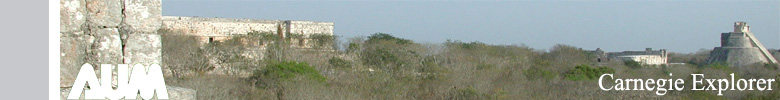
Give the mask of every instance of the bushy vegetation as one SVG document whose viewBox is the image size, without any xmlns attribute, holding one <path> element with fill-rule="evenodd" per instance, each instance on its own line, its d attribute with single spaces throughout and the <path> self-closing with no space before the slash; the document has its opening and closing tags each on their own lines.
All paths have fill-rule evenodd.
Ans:
<svg viewBox="0 0 780 100">
<path fill-rule="evenodd" d="M 702 49 L 698 51 L 693 53 L 684 54 L 680 53 L 676 53 L 672 52 L 668 54 L 668 62 L 673 63 L 684 63 L 693 65 L 698 66 L 702 66 L 706 65 L 706 60 L 708 57 L 711 50 Z"/>
<path fill-rule="evenodd" d="M 331 57 L 328 61 L 329 64 L 334 67 L 343 68 L 351 68 L 352 66 L 351 62 L 348 61 L 340 58 L 335 57 Z"/>
<path fill-rule="evenodd" d="M 320 74 L 318 70 L 310 66 L 307 63 L 303 62 L 286 61 L 282 62 L 274 63 L 267 65 L 265 69 L 261 70 L 256 70 L 252 77 L 250 78 L 259 79 L 282 80 L 286 80 L 291 78 L 295 78 L 297 76 L 305 77 L 314 80 L 319 81 L 323 81 L 323 83 L 326 79 L 326 78 Z"/>
<path fill-rule="evenodd" d="M 457 89 L 452 97 L 446 99 L 453 100 L 477 100 L 494 99 L 499 99 L 502 97 L 500 96 L 496 96 L 489 94 L 484 93 L 480 93 L 472 87 L 469 87 L 465 88 Z"/>
<path fill-rule="evenodd" d="M 419 62 L 421 56 L 418 50 L 422 49 L 419 44 L 415 44 L 410 40 L 395 37 L 388 34 L 382 33 L 376 33 L 368 37 L 369 38 L 363 44 L 360 56 L 363 63 L 377 68 L 389 71 L 397 71 L 408 72 L 408 70 L 413 70 L 415 66 L 419 66 Z"/>
<path fill-rule="evenodd" d="M 715 63 L 709 64 L 705 66 L 701 66 L 703 67 L 706 67 L 714 69 L 716 69 L 730 71 L 731 69 L 732 68 L 728 66 L 730 65 L 724 62 L 719 62 L 721 63 Z"/>
<path fill-rule="evenodd" d="M 576 80 L 574 81 L 581 80 L 592 80 L 599 79 L 597 78 L 603 74 L 612 73 L 616 72 L 615 71 L 613 68 L 603 67 L 593 68 L 587 65 L 579 65 L 569 72 L 565 74 L 564 78 L 568 80 Z"/>
<path fill-rule="evenodd" d="M 200 73 L 212 70 L 214 69 L 214 66 L 208 64 L 207 49 L 200 48 L 202 44 L 198 44 L 199 40 L 199 37 L 177 34 L 173 34 L 168 30 L 160 30 L 157 32 L 162 34 L 161 39 L 162 45 L 161 51 L 164 56 L 162 60 L 162 66 L 163 66 L 171 70 L 171 75 L 175 75 L 172 77 L 179 77 L 179 75 L 183 75 L 189 73 Z"/>
<path fill-rule="evenodd" d="M 389 34 L 385 33 L 376 33 L 369 36 L 368 35 L 368 40 L 366 42 L 370 43 L 383 42 L 387 41 L 394 42 L 397 44 L 409 44 L 414 43 L 410 40 L 404 39 L 395 37 Z"/>
<path fill-rule="evenodd" d="M 314 48 L 326 48 L 339 49 L 337 48 L 332 48 L 335 47 L 339 47 L 335 44 L 339 43 L 336 41 L 336 37 L 332 35 L 322 34 L 313 34 L 308 37 L 312 40 L 313 44 L 312 42 Z"/>
<path fill-rule="evenodd" d="M 165 79 L 168 85 L 197 89 L 199 99 L 211 100 L 278 99 L 345 99 L 349 100 L 376 99 L 406 100 L 411 99 L 437 100 L 444 99 L 452 100 L 519 99 L 537 100 L 542 99 L 721 99 L 750 99 L 777 98 L 777 90 L 757 92 L 753 91 L 739 92 L 731 92 L 724 96 L 717 96 L 709 92 L 693 91 L 670 91 L 667 95 L 657 96 L 651 91 L 612 92 L 599 90 L 597 82 L 592 82 L 602 74 L 611 73 L 620 78 L 673 78 L 690 79 L 688 74 L 697 73 L 706 74 L 710 77 L 727 77 L 728 73 L 736 73 L 737 77 L 754 78 L 773 78 L 778 76 L 777 66 L 760 64 L 738 68 L 708 65 L 704 64 L 708 50 L 688 54 L 676 53 L 669 55 L 670 62 L 689 63 L 685 65 L 665 65 L 661 67 L 641 67 L 638 62 L 626 62 L 615 60 L 598 63 L 593 59 L 594 55 L 578 47 L 567 45 L 556 45 L 548 49 L 536 49 L 521 45 L 496 45 L 479 42 L 463 42 L 456 40 L 449 40 L 442 43 L 421 43 L 383 33 L 376 33 L 366 37 L 348 38 L 344 44 L 332 39 L 336 36 L 308 36 L 315 46 L 340 45 L 346 49 L 315 50 L 329 48 L 295 49 L 292 45 L 296 38 L 306 38 L 307 36 L 291 35 L 282 39 L 276 34 L 264 32 L 253 32 L 249 34 L 202 45 L 186 43 L 196 43 L 197 37 L 175 36 L 165 36 L 164 45 L 168 45 L 163 50 L 165 66 L 172 68 L 198 69 L 203 72 L 190 75 L 183 75 Z M 256 47 L 263 44 L 264 48 Z M 219 70 L 229 70 L 224 73 Z"/>
<path fill-rule="evenodd" d="M 535 80 L 539 79 L 548 80 L 554 79 L 556 78 L 558 74 L 556 73 L 539 68 L 532 68 L 522 71 L 525 72 L 525 76 L 530 80 Z"/>
</svg>

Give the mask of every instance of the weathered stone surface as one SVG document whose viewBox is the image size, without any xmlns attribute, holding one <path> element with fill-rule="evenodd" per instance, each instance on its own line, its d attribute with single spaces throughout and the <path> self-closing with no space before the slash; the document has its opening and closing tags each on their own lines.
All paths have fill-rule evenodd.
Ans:
<svg viewBox="0 0 780 100">
<path fill-rule="evenodd" d="M 288 33 L 301 35 L 304 37 L 308 37 L 308 35 L 317 34 L 333 35 L 334 26 L 333 22 L 298 21 L 282 20 L 273 20 L 251 19 L 242 19 L 220 18 L 187 17 L 179 16 L 163 16 L 161 30 L 166 30 L 178 34 L 201 36 L 218 37 L 230 37 L 231 35 L 246 34 L 255 31 L 259 32 L 282 33 Z"/>
<path fill-rule="evenodd" d="M 163 16 L 163 24 L 162 28 L 175 32 L 189 35 L 208 36 L 227 36 L 235 34 L 245 34 L 253 31 L 268 32 L 277 33 L 279 30 L 279 28 L 286 28 L 278 26 L 284 21 L 274 20 L 248 19 L 241 19 L 219 18 L 210 18 L 192 17 L 170 16 Z"/>
<path fill-rule="evenodd" d="M 149 32 L 153 32 L 160 29 L 162 23 L 161 16 L 162 9 L 160 0 L 124 0 L 125 12 L 124 20 L 126 25 L 125 29 L 126 27 L 129 30 L 136 31 Z"/>
<path fill-rule="evenodd" d="M 92 37 L 84 35 L 61 35 L 60 40 L 60 87 L 71 87 L 80 68 L 86 62 L 85 60 L 87 56 L 87 50 L 91 45 L 91 41 L 93 41 Z M 82 32 L 73 32 L 69 33 L 61 33 L 66 34 L 81 33 Z"/>
<path fill-rule="evenodd" d="M 65 32 L 80 31 L 82 25 L 85 23 L 86 19 L 86 5 L 84 0 L 60 0 L 60 22 L 61 20 L 60 26 L 60 30 L 61 32 Z"/>
<path fill-rule="evenodd" d="M 717 47 L 715 48 L 714 48 L 709 57 L 707 62 L 710 63 L 726 63 L 733 67 L 737 67 L 751 65 L 757 63 L 764 63 L 769 62 L 761 54 L 759 49 L 755 47 Z"/>
<path fill-rule="evenodd" d="M 67 100 L 67 95 L 69 94 L 70 88 L 60 88 L 60 98 L 59 96 L 60 100 Z"/>
<path fill-rule="evenodd" d="M 117 28 L 98 28 L 96 29 L 91 29 L 90 35 L 95 37 L 94 41 L 91 46 L 87 51 L 88 55 L 88 62 L 91 64 L 96 66 L 102 64 L 123 64 L 122 49 L 122 42 Z"/>
<path fill-rule="evenodd" d="M 122 12 L 122 2 L 119 0 L 86 0 L 87 14 L 87 19 L 88 17 L 87 23 L 91 25 L 92 26 L 117 26 L 121 23 L 123 15 Z"/>
<path fill-rule="evenodd" d="M 196 100 L 197 92 L 196 90 L 187 88 L 171 86 L 167 86 L 167 90 L 168 94 L 170 100 Z"/>
<path fill-rule="evenodd" d="M 303 21 L 288 21 L 289 27 L 289 32 L 292 33 L 302 34 L 306 35 L 313 34 L 326 34 L 333 35 L 334 23 L 330 22 L 321 22 Z"/>
<path fill-rule="evenodd" d="M 162 60 L 162 56 L 161 49 L 162 48 L 161 39 L 160 35 L 156 34 L 128 34 L 125 40 L 124 57 L 124 62 L 128 64 L 142 64 L 146 65 L 153 64 L 161 64 Z"/>
</svg>

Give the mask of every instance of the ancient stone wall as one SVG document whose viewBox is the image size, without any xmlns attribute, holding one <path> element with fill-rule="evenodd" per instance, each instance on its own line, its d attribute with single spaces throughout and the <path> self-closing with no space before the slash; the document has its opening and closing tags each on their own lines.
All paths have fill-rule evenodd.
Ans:
<svg viewBox="0 0 780 100">
<path fill-rule="evenodd" d="M 190 17 L 168 16 L 163 16 L 162 28 L 168 30 L 172 32 L 186 35 L 207 36 L 227 36 L 235 34 L 245 34 L 254 30 L 255 31 L 271 32 L 276 33 L 278 29 L 283 21 L 273 20 L 246 19 L 239 19 L 217 18 L 210 18 Z"/>
<path fill-rule="evenodd" d="M 627 60 L 631 60 L 639 62 L 643 64 L 651 65 L 666 64 L 668 60 L 668 56 L 666 49 L 654 50 L 651 49 L 653 48 L 646 48 L 646 50 L 644 51 L 631 51 L 615 52 L 611 52 L 607 55 L 611 58 L 615 58 L 620 59 L 625 61 Z"/>
<path fill-rule="evenodd" d="M 300 36 L 290 40 L 291 47 L 300 48 L 311 48 L 313 44 L 309 44 L 312 39 L 309 36 L 313 34 L 318 34 L 333 35 L 334 27 L 334 23 L 330 22 L 301 21 L 281 20 L 246 19 L 216 18 L 188 17 L 178 16 L 162 16 L 162 29 L 169 32 L 165 34 L 189 35 L 198 36 L 202 44 L 229 39 L 234 36 L 239 35 L 246 34 L 253 31 L 273 33 L 283 37 L 289 37 L 286 35 L 293 35 Z M 262 45 L 258 48 L 264 48 Z"/>
<path fill-rule="evenodd" d="M 596 61 L 600 62 L 607 61 L 611 59 L 615 59 L 625 61 L 633 60 L 642 64 L 650 65 L 654 65 L 667 64 L 668 62 L 668 55 L 666 49 L 654 50 L 651 49 L 653 48 L 646 48 L 645 51 L 633 51 L 611 52 L 606 52 L 602 50 L 599 48 L 593 51 L 588 51 L 595 55 L 597 60 Z"/>
<path fill-rule="evenodd" d="M 721 47 L 753 47 L 753 46 L 750 42 L 749 38 L 747 37 L 745 33 L 722 33 L 721 36 Z"/>
<path fill-rule="evenodd" d="M 736 67 L 749 65 L 757 63 L 765 63 L 768 61 L 761 54 L 759 49 L 754 47 L 715 47 L 711 52 L 707 61 L 709 63 L 726 63 L 732 66 Z"/>
<path fill-rule="evenodd" d="M 283 36 L 287 33 L 296 34 L 301 34 L 305 36 L 312 34 L 324 34 L 333 35 L 334 24 L 331 22 L 298 21 L 282 20 L 272 20 L 250 19 L 213 18 L 192 17 L 172 16 L 163 16 L 162 29 L 168 30 L 172 32 L 186 35 L 207 36 L 228 36 L 238 34 L 245 34 L 252 31 L 279 33 Z"/>
<path fill-rule="evenodd" d="M 67 94 L 67 90 L 72 87 L 81 65 L 88 63 L 92 64 L 95 69 L 99 70 L 98 64 L 142 64 L 146 65 L 153 64 L 161 64 L 161 46 L 160 35 L 156 33 L 161 27 L 162 20 L 161 11 L 161 0 L 60 0 L 60 59 L 60 86 L 63 91 L 63 99 Z M 175 94 L 170 97 L 194 97 L 194 90 L 186 91 L 182 92 L 178 87 L 169 86 L 169 94 Z M 178 91 L 170 91 L 170 89 L 175 89 Z M 112 86 L 116 86 L 114 81 Z M 183 95 L 192 95 L 190 96 L 181 96 Z"/>
<path fill-rule="evenodd" d="M 666 56 L 656 55 L 628 55 L 624 56 L 618 56 L 615 58 L 625 61 L 631 60 L 636 61 L 642 64 L 650 65 L 654 65 L 667 64 L 667 58 Z"/>
<path fill-rule="evenodd" d="M 334 23 L 330 22 L 322 22 L 302 21 L 291 21 L 290 20 L 288 29 L 290 29 L 289 32 L 290 33 L 307 34 L 326 34 L 333 35 L 333 31 Z"/>
</svg>

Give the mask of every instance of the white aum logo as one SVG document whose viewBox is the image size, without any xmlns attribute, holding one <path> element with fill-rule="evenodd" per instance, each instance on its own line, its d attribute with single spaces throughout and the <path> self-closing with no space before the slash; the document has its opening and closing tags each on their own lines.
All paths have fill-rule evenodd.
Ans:
<svg viewBox="0 0 780 100">
<path fill-rule="evenodd" d="M 113 89 L 111 85 L 112 69 L 113 65 L 109 64 L 101 64 L 101 77 L 99 81 L 91 65 L 87 63 L 82 66 L 77 76 L 74 84 L 67 98 L 68 99 L 78 99 L 83 90 L 85 95 L 84 99 L 103 99 L 107 98 L 113 100 L 117 100 L 122 98 L 129 99 L 136 99 L 140 91 L 140 97 L 144 99 L 152 99 L 156 89 L 157 98 L 163 100 L 168 98 L 167 90 L 165 84 L 160 65 L 154 64 L 149 66 L 148 72 L 145 70 L 143 65 L 137 64 L 132 67 L 132 73 L 130 77 L 128 77 L 128 64 L 118 64 L 118 85 L 116 90 Z M 84 91 L 85 83 L 89 83 L 90 89 Z"/>
</svg>

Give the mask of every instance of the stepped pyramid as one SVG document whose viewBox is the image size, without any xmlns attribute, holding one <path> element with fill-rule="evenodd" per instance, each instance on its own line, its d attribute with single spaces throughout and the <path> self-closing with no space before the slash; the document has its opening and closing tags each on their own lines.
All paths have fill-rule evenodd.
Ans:
<svg viewBox="0 0 780 100">
<path fill-rule="evenodd" d="M 736 67 L 754 64 L 757 63 L 763 63 L 778 64 L 777 60 L 771 55 L 750 31 L 749 27 L 746 22 L 735 22 L 734 27 L 734 31 L 726 33 L 721 33 L 721 47 L 715 47 L 711 52 L 707 61 L 708 64 L 717 63 L 721 63 L 725 62 L 731 66 Z"/>
</svg>

